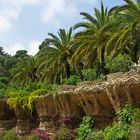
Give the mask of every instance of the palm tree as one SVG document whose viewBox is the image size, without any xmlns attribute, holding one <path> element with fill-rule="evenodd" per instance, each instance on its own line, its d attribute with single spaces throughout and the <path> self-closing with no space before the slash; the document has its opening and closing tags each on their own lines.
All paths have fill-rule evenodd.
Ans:
<svg viewBox="0 0 140 140">
<path fill-rule="evenodd" d="M 119 7 L 116 11 L 117 19 L 120 23 L 118 27 L 118 31 L 113 34 L 107 45 L 107 55 L 111 53 L 113 55 L 111 56 L 115 56 L 118 52 L 123 52 L 127 50 L 131 55 L 133 61 L 136 62 L 137 62 L 140 43 L 140 8 L 140 4 L 138 4 L 136 3 L 131 0 L 123 0 L 127 3 L 124 5 Z"/>
<path fill-rule="evenodd" d="M 60 29 L 58 32 L 58 36 L 51 33 L 49 33 L 50 38 L 45 39 L 45 40 L 42 44 L 40 48 L 42 48 L 38 54 L 38 58 L 40 65 L 38 71 L 38 73 L 42 72 L 43 73 L 43 77 L 47 77 L 51 75 L 51 79 L 54 75 L 53 82 L 57 81 L 55 80 L 57 79 L 61 79 L 61 77 L 68 78 L 69 78 L 71 73 L 70 66 L 70 59 L 73 53 L 73 45 L 74 39 L 73 32 L 72 28 L 70 28 L 67 33 L 64 29 Z M 61 73 L 65 73 L 63 75 L 59 74 Z"/>
<path fill-rule="evenodd" d="M 14 76 L 11 82 L 14 85 L 18 86 L 22 86 L 30 84 L 32 82 L 36 82 L 38 77 L 37 78 L 36 70 L 37 72 L 37 67 L 36 60 L 33 56 L 30 56 L 26 57 L 20 60 L 19 61 L 13 72 Z"/>
<path fill-rule="evenodd" d="M 105 68 L 105 51 L 107 42 L 111 35 L 111 29 L 114 23 L 113 20 L 113 13 L 116 8 L 117 7 L 115 7 L 109 11 L 108 10 L 108 9 L 104 7 L 103 3 L 101 3 L 101 10 L 96 9 L 96 8 L 94 9 L 95 13 L 95 16 L 93 16 L 87 13 L 82 12 L 81 14 L 86 21 L 85 22 L 81 22 L 75 25 L 75 29 L 83 27 L 84 29 L 84 30 L 77 33 L 76 38 L 76 42 L 79 46 L 72 58 L 72 63 L 76 63 L 80 61 L 80 60 L 84 61 L 84 65 L 87 66 L 91 66 L 96 59 L 98 58 L 99 62 L 100 60 L 100 65 L 101 73 L 106 74 L 107 74 L 107 70 Z"/>
</svg>

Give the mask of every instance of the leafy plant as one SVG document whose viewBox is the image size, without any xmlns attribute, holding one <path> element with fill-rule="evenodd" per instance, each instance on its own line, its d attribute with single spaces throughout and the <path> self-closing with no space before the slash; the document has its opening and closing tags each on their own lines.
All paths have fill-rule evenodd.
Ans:
<svg viewBox="0 0 140 140">
<path fill-rule="evenodd" d="M 11 92 L 9 93 L 9 97 L 7 101 L 7 102 L 10 106 L 11 108 L 15 109 L 19 109 L 26 112 L 26 113 L 30 113 L 31 110 L 30 110 L 28 106 L 28 102 L 29 94 L 25 92 L 27 91 L 18 91 L 16 92 Z"/>
<path fill-rule="evenodd" d="M 93 132 L 89 135 L 88 135 L 86 140 L 104 140 L 104 138 L 103 131 L 102 130 Z"/>
<path fill-rule="evenodd" d="M 112 127 L 108 127 L 104 130 L 104 134 L 105 140 L 127 140 L 129 135 L 130 129 L 129 125 L 124 124 L 120 122 L 118 123 L 114 123 Z"/>
<path fill-rule="evenodd" d="M 70 77 L 70 78 L 62 80 L 64 81 L 62 82 L 68 85 L 75 85 L 79 82 L 81 81 L 79 76 L 77 75 L 73 75 L 71 76 Z"/>
<path fill-rule="evenodd" d="M 85 81 L 92 81 L 96 79 L 97 79 L 97 70 L 95 69 L 86 69 L 82 71 L 84 78 Z"/>
<path fill-rule="evenodd" d="M 130 105 L 125 105 L 125 106 L 122 110 L 117 113 L 118 117 L 118 122 L 115 122 L 111 127 L 107 127 L 104 131 L 104 135 L 106 140 L 128 140 L 128 138 L 130 134 L 131 130 L 131 126 L 132 122 L 136 120 L 140 114 L 139 111 L 139 109 L 131 107 Z"/>
<path fill-rule="evenodd" d="M 81 122 L 80 126 L 77 130 L 78 135 L 76 139 L 77 140 L 86 140 L 91 133 L 92 135 L 92 129 L 94 124 L 95 118 L 90 116 L 85 116 L 83 119 L 82 124 Z"/>
<path fill-rule="evenodd" d="M 49 91 L 55 91 L 57 89 L 57 85 L 48 83 L 34 82 L 36 83 L 32 83 L 24 88 L 26 91 L 30 92 L 34 92 L 35 90 L 44 89 L 45 89 Z"/>
<path fill-rule="evenodd" d="M 12 130 L 9 130 L 6 132 L 5 133 L 1 140 L 19 140 L 16 134 L 16 133 L 15 129 L 10 129 Z"/>
<path fill-rule="evenodd" d="M 125 54 L 121 55 L 123 54 L 119 54 L 119 55 L 111 60 L 110 59 L 109 57 L 106 61 L 106 67 L 109 71 L 109 72 L 113 73 L 114 72 L 125 72 L 129 71 L 131 67 L 132 61 L 130 56 Z"/>
</svg>

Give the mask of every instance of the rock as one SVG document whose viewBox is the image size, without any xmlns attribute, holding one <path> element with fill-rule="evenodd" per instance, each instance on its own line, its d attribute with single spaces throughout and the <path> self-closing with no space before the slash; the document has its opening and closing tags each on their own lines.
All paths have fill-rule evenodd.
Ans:
<svg viewBox="0 0 140 140">
<path fill-rule="evenodd" d="M 6 99 L 0 99 L 0 131 L 8 130 L 9 129 L 13 127 L 15 127 L 16 123 L 16 120 L 15 115 L 13 110 L 11 109 L 10 108 L 6 101 Z"/>
</svg>

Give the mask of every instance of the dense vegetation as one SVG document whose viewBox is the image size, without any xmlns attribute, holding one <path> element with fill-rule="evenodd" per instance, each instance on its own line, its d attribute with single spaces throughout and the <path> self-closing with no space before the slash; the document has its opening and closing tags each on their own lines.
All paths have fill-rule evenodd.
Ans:
<svg viewBox="0 0 140 140">
<path fill-rule="evenodd" d="M 94 120 L 97 119 L 89 116 L 83 118 L 83 121 L 78 129 L 77 128 L 78 135 L 76 139 L 77 140 L 127 140 L 129 139 L 138 140 L 140 136 L 139 132 L 139 128 L 140 124 L 139 125 L 140 115 L 140 109 L 139 107 L 135 108 L 128 105 L 126 105 L 122 110 L 118 111 L 117 115 L 117 119 L 112 125 L 112 126 L 107 127 L 101 130 L 96 130 L 96 128 L 94 126 Z"/>
</svg>

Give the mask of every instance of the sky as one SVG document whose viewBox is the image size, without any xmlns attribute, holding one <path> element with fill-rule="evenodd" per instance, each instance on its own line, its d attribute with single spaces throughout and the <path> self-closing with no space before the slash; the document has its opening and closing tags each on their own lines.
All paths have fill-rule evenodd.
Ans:
<svg viewBox="0 0 140 140">
<path fill-rule="evenodd" d="M 39 44 L 46 38 L 48 37 L 48 33 L 52 33 L 56 34 L 59 29 L 61 28 L 68 29 L 75 24 L 81 21 L 82 21 L 82 17 L 79 12 L 87 12 L 93 14 L 94 10 L 94 7 L 99 8 L 100 8 L 100 0 L 0 0 L 0 44 L 4 49 L 4 51 L 12 55 L 14 55 L 15 54 L 17 50 L 23 50 L 23 49 L 28 51 L 28 54 L 33 55 L 37 53 Z M 105 5 L 109 8 L 110 8 L 117 5 L 121 5 L 125 2 L 122 0 L 102 0 Z"/>
</svg>

